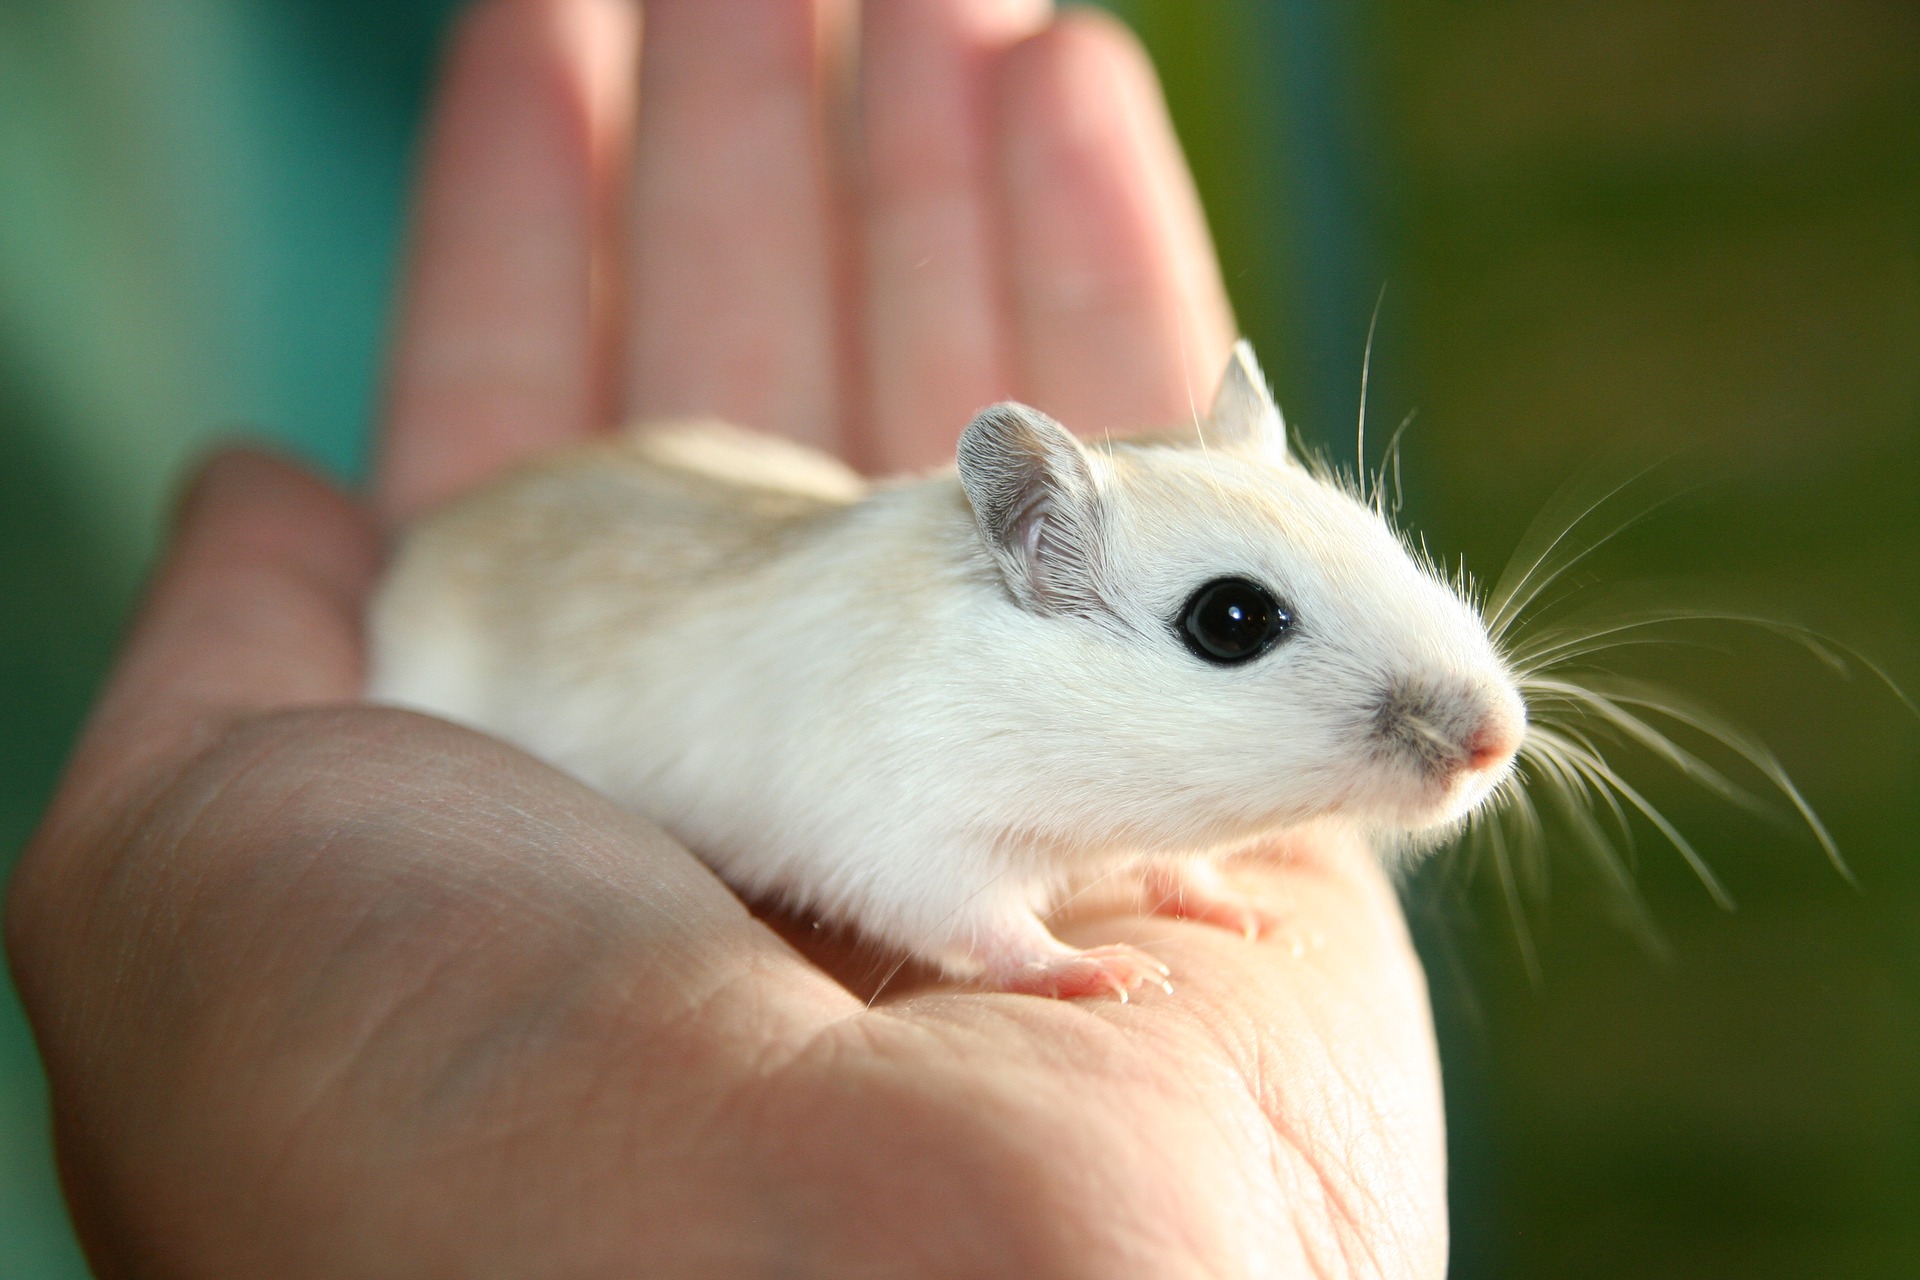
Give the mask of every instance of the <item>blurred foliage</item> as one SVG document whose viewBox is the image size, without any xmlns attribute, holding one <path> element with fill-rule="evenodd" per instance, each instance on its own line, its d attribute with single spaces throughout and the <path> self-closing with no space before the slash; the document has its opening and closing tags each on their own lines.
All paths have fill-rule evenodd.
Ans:
<svg viewBox="0 0 1920 1280">
<path fill-rule="evenodd" d="M 1488 581 L 1552 493 L 1608 456 L 1662 457 L 1691 493 L 1607 546 L 1578 575 L 1583 590 L 1644 579 L 1715 591 L 1839 632 L 1920 685 L 1920 11 L 1905 0 L 1535 0 L 1208 0 L 1112 0 L 1153 50 L 1211 215 L 1237 306 L 1302 434 L 1350 460 L 1361 356 L 1376 301 L 1369 458 L 1407 411 L 1405 520 Z M 1616 924 L 1619 905 L 1580 857 L 1556 846 L 1525 915 L 1543 977 L 1530 983 L 1498 886 L 1445 855 L 1413 879 L 1407 899 L 1433 978 L 1448 1079 L 1458 1277 L 1915 1276 L 1920 1266 L 1920 731 L 1888 697 L 1760 637 L 1717 635 L 1711 648 L 1644 656 L 1637 666 L 1712 701 L 1771 741 L 1832 826 L 1860 881 L 1850 889 L 1803 834 L 1721 804 L 1628 754 L 1628 772 L 1695 839 L 1740 903 L 1724 913 L 1649 831 L 1634 856 L 1641 901 L 1668 948 L 1656 961 Z M 0 851 L 24 839 L 113 641 L 181 461 L 209 436 L 249 422 L 346 475 L 362 458 L 404 197 L 405 162 L 434 42 L 451 0 L 0 0 L 0 592 Z M 0 1273 L 38 1278 L 84 1274 L 56 1209 L 37 1065 L 15 1006 L 0 1021 Z"/>
<path fill-rule="evenodd" d="M 1673 578 L 1841 633 L 1914 680 L 1920 602 L 1920 11 L 1904 4 L 1404 2 L 1375 4 L 1325 59 L 1345 71 L 1315 111 L 1357 150 L 1348 189 L 1379 279 L 1352 281 L 1356 293 L 1386 286 L 1372 400 L 1379 426 L 1419 409 L 1405 448 L 1411 519 L 1435 548 L 1491 579 L 1548 495 L 1610 453 L 1660 457 L 1697 492 L 1608 547 L 1580 576 L 1585 584 Z M 1904 1276 L 1920 1274 L 1920 870 L 1915 859 L 1920 736 L 1891 698 L 1756 637 L 1710 636 L 1727 651 L 1665 653 L 1631 664 L 1716 703 L 1772 741 L 1830 822 L 1861 882 L 1850 890 L 1801 833 L 1752 819 L 1626 753 L 1630 774 L 1693 836 L 1740 904 L 1718 911 L 1672 851 L 1641 831 L 1640 898 L 1671 952 L 1664 964 L 1642 956 L 1572 852 L 1554 849 L 1551 891 L 1529 908 L 1545 976 L 1529 985 L 1492 876 L 1461 885 L 1458 860 L 1440 859 L 1410 887 L 1409 904 L 1435 979 L 1452 1123 L 1458 1276 Z M 1321 162 L 1260 144 L 1292 133 L 1247 109 L 1265 100 L 1221 83 L 1183 5 L 1135 5 L 1190 139 L 1227 263 L 1318 252 L 1311 228 L 1270 195 Z M 1319 325 L 1285 263 L 1263 282 L 1229 271 L 1248 328 L 1355 344 L 1351 322 Z M 1281 387 L 1324 415 L 1328 394 L 1282 354 Z M 1322 415 L 1305 432 L 1349 458 L 1351 425 Z M 1206 6 L 1221 24 L 1293 5 Z M 1241 181 L 1246 156 L 1264 156 L 1279 179 Z"/>
</svg>

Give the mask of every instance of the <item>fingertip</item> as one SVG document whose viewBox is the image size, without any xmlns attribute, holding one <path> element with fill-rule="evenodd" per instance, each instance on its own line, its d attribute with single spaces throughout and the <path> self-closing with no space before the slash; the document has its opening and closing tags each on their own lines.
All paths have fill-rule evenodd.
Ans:
<svg viewBox="0 0 1920 1280">
<path fill-rule="evenodd" d="M 489 130 L 462 127 L 484 108 L 498 127 L 498 111 L 515 95 L 535 96 L 560 126 L 543 139 L 569 162 L 568 167 L 584 176 L 594 131 L 585 78 L 577 73 L 600 59 L 599 43 L 608 25 L 618 21 L 619 0 L 480 0 L 455 17 L 443 45 L 439 102 L 428 143 L 430 153 L 458 148 L 485 149 Z"/>
<path fill-rule="evenodd" d="M 1002 143 L 1009 163 L 1023 168 L 1016 176 L 1031 177 L 1066 166 L 1063 175 L 1078 187 L 1115 180 L 1111 169 L 1115 149 L 1126 141 L 1120 126 L 1130 76 L 1153 75 L 1144 52 L 1128 27 L 1104 12 L 1076 8 L 1066 11 L 1045 26 L 1006 48 L 1000 59 L 998 86 Z"/>
<path fill-rule="evenodd" d="M 190 469 L 173 508 L 171 548 L 166 572 L 195 571 L 206 561 L 268 563 L 287 567 L 343 604 L 358 600 L 370 587 L 381 561 L 381 541 L 368 511 L 351 496 L 294 461 L 254 443 L 230 443 L 217 446 Z"/>
<path fill-rule="evenodd" d="M 214 444 L 186 467 L 173 506 L 171 526 L 176 531 L 195 521 L 206 508 L 246 500 L 251 494 L 276 489 L 300 474 L 298 467 L 266 446 L 250 442 L 227 441 Z"/>
</svg>

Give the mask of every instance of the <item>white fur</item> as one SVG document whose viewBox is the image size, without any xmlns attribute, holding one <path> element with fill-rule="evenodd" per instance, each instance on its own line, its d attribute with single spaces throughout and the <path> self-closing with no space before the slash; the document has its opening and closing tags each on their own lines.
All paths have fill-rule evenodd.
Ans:
<svg viewBox="0 0 1920 1280">
<path fill-rule="evenodd" d="M 1054 943 L 1036 918 L 1065 886 L 1141 858 L 1209 854 L 1282 828 L 1330 817 L 1397 833 L 1453 822 L 1487 794 L 1504 770 L 1439 779 L 1383 747 L 1374 728 L 1389 689 L 1437 691 L 1424 720 L 1443 736 L 1490 718 L 1517 731 L 1525 713 L 1475 611 L 1414 562 L 1376 513 L 1291 462 L 1264 386 L 1251 396 L 1230 370 L 1206 439 L 1084 449 L 1091 492 L 1071 491 L 1074 537 L 1089 537 L 1097 610 L 1050 608 L 1015 589 L 1020 555 L 1054 555 L 1045 539 L 992 547 L 955 472 L 867 490 L 835 463 L 747 435 L 691 430 L 602 444 L 545 461 L 426 519 L 410 533 L 375 608 L 373 697 L 462 721 L 520 745 L 661 822 L 745 894 L 780 897 L 964 974 L 1021 963 Z M 1268 654 L 1240 667 L 1216 667 L 1190 654 L 1170 625 L 1197 586 L 1228 574 L 1265 582 L 1294 612 L 1294 631 Z"/>
</svg>

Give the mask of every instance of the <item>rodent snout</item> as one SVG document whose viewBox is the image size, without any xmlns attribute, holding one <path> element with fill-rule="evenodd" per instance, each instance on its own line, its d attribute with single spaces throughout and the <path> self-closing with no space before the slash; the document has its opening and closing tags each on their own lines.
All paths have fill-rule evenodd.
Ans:
<svg viewBox="0 0 1920 1280">
<path fill-rule="evenodd" d="M 1525 711 L 1511 691 L 1465 680 L 1427 681 L 1405 680 L 1392 685 L 1377 702 L 1372 716 L 1372 735 L 1377 748 L 1412 766 L 1433 782 L 1450 782 L 1464 774 L 1485 775 L 1504 769 L 1518 752 L 1525 725 Z"/>
<path fill-rule="evenodd" d="M 1516 755 L 1520 742 L 1520 729 L 1507 717 L 1497 712 L 1488 715 L 1474 731 L 1464 744 L 1468 770 L 1475 772 L 1486 772 L 1502 768 Z"/>
</svg>

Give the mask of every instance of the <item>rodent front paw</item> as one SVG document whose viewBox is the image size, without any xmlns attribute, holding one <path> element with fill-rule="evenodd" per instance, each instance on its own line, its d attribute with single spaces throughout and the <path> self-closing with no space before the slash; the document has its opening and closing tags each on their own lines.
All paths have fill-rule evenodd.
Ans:
<svg viewBox="0 0 1920 1280">
<path fill-rule="evenodd" d="M 1067 999 L 1111 994 L 1128 1003 L 1132 989 L 1149 982 L 1171 995 L 1168 967 L 1144 951 L 1131 946 L 1116 944 L 1046 956 L 1000 973 L 988 973 L 987 981 L 1006 992 Z"/>
<path fill-rule="evenodd" d="M 1225 929 L 1252 941 L 1275 931 L 1283 921 L 1283 917 L 1234 888 L 1211 863 L 1196 862 L 1161 866 L 1149 871 L 1144 884 L 1148 911 L 1151 915 L 1194 921 Z"/>
</svg>

